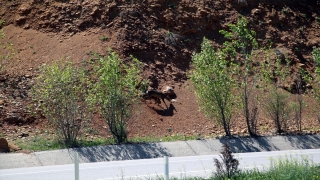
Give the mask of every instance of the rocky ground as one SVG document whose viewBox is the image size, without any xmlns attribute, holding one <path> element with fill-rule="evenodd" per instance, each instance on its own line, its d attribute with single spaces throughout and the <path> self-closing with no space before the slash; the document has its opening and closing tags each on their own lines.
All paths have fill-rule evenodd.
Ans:
<svg viewBox="0 0 320 180">
<path fill-rule="evenodd" d="M 35 115 L 31 109 L 32 103 L 30 95 L 30 90 L 37 76 L 39 66 L 67 57 L 73 62 L 78 63 L 89 60 L 94 52 L 105 56 L 109 47 L 119 54 L 124 61 L 130 61 L 129 55 L 133 55 L 144 63 L 142 77 L 151 80 L 151 86 L 159 90 L 168 85 L 173 86 L 177 97 L 177 102 L 172 104 L 166 111 L 164 103 L 158 105 L 151 103 L 141 104 L 142 114 L 129 125 L 130 137 L 139 136 L 173 136 L 178 134 L 188 136 L 210 137 L 223 135 L 223 129 L 211 120 L 205 118 L 199 110 L 197 102 L 192 90 L 192 86 L 186 75 L 190 68 L 192 53 L 199 51 L 202 38 L 207 37 L 215 47 L 220 47 L 225 40 L 218 30 L 227 29 L 229 23 L 236 23 L 239 14 L 244 15 L 249 23 L 249 27 L 257 32 L 257 39 L 261 47 L 273 42 L 272 48 L 277 49 L 288 56 L 291 63 L 290 77 L 283 88 L 290 89 L 295 86 L 295 76 L 300 66 L 312 73 L 315 65 L 311 55 L 312 47 L 320 45 L 320 1 L 314 0 L 286 1 L 230 0 L 205 1 L 195 0 L 181 0 L 177 1 L 163 0 L 145 0 L 137 2 L 113 0 L 72 1 L 42 0 L 0 1 L 0 19 L 6 22 L 2 26 L 5 36 L 0 42 L 13 44 L 15 55 L 6 65 L 5 70 L 0 77 L 0 135 L 13 143 L 18 140 L 29 141 L 39 136 L 49 139 L 54 138 L 54 132 L 44 117 Z M 319 133 L 320 125 L 313 110 L 306 107 L 303 113 L 303 133 Z M 85 135 L 89 138 L 110 137 L 103 119 L 96 115 Z M 274 124 L 264 113 L 260 106 L 258 125 L 259 135 L 275 135 Z M 244 118 L 240 115 L 233 123 L 231 128 L 234 135 L 247 135 Z M 314 107 L 314 100 L 306 94 L 304 100 L 308 107 Z M 292 133 L 296 133 L 296 128 L 292 120 L 287 130 Z M 292 101 L 296 98 L 296 94 L 292 94 Z"/>
</svg>

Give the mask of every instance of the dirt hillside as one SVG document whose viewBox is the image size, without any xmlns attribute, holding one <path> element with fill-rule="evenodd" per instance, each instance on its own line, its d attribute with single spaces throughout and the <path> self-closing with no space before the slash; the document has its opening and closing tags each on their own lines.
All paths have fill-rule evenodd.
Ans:
<svg viewBox="0 0 320 180">
<path fill-rule="evenodd" d="M 15 56 L 7 65 L 5 71 L 0 78 L 0 134 L 9 141 L 26 140 L 45 134 L 49 137 L 54 134 L 44 117 L 36 118 L 30 114 L 31 101 L 29 91 L 34 80 L 39 66 L 67 57 L 74 62 L 79 63 L 90 59 L 93 53 L 106 55 L 109 47 L 117 52 L 124 61 L 128 61 L 131 54 L 144 63 L 142 76 L 152 82 L 151 86 L 160 90 L 166 85 L 173 86 L 177 97 L 177 102 L 172 104 L 166 111 L 163 103 L 159 106 L 152 103 L 142 104 L 143 108 L 142 114 L 133 123 L 129 125 L 130 137 L 138 136 L 173 136 L 178 134 L 187 136 L 196 135 L 201 137 L 222 136 L 224 131 L 212 121 L 205 118 L 202 112 L 200 112 L 190 83 L 186 75 L 190 67 L 192 53 L 199 51 L 203 36 L 207 37 L 215 47 L 221 47 L 225 39 L 218 31 L 227 28 L 229 23 L 236 23 L 239 14 L 245 16 L 249 23 L 249 27 L 257 32 L 257 39 L 261 47 L 273 41 L 273 47 L 287 54 L 291 62 L 291 80 L 286 83 L 287 88 L 293 86 L 296 69 L 302 66 L 308 71 L 312 71 L 315 65 L 312 59 L 311 52 L 313 46 L 320 46 L 320 0 L 285 0 L 281 1 L 271 0 L 218 0 L 214 1 L 186 0 L 143 0 L 139 1 L 101 0 L 79 0 L 75 1 L 51 0 L 12 0 L 0 2 L 0 20 L 4 20 L 3 30 L 5 35 L 1 42 L 12 42 L 15 52 Z M 304 114 L 303 129 L 309 133 L 320 133 L 320 124 L 311 110 L 307 108 Z M 91 125 L 93 130 L 88 132 L 87 136 L 91 138 L 100 137 L 106 137 L 110 135 L 102 119 L 97 115 Z M 262 112 L 259 121 L 259 133 L 263 135 L 274 135 L 274 126 L 271 120 L 265 117 Z M 236 135 L 246 135 L 246 128 L 244 119 L 240 116 L 232 126 L 232 133 Z M 293 133 L 295 128 L 293 122 L 288 129 Z M 306 96 L 304 100 L 312 105 L 313 101 Z"/>
</svg>

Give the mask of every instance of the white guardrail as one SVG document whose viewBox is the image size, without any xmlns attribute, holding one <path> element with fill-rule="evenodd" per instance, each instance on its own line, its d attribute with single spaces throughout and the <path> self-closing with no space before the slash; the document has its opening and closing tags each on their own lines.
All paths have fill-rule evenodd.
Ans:
<svg viewBox="0 0 320 180">
<path fill-rule="evenodd" d="M 79 180 L 79 156 L 77 152 L 75 152 L 74 155 L 74 162 L 75 172 L 74 170 L 75 174 L 75 180 Z M 168 156 L 164 156 L 164 180 L 169 180 L 169 163 Z"/>
</svg>

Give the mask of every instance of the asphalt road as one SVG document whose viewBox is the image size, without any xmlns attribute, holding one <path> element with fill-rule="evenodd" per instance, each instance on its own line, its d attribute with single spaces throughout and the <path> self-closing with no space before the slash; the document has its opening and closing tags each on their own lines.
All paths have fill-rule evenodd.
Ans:
<svg viewBox="0 0 320 180">
<path fill-rule="evenodd" d="M 93 163 L 84 163 L 80 164 L 80 180 L 100 180 L 123 179 L 145 179 L 149 178 L 162 177 L 164 172 L 164 158 L 155 158 L 153 159 L 130 160 L 120 161 L 113 161 Z M 69 180 L 74 179 L 74 167 L 73 163 L 68 165 L 46 166 L 26 168 L 4 169 L 0 171 L 0 180 L 6 180 Z M 170 177 L 177 177 L 177 178 L 193 176 L 208 178 L 215 169 L 213 162 L 213 158 L 219 158 L 219 155 L 203 155 L 201 156 L 169 157 L 169 173 Z M 295 158 L 307 158 L 315 163 L 320 163 L 320 149 L 316 149 L 312 150 L 301 150 L 279 151 L 264 152 L 244 153 L 240 153 L 234 154 L 236 159 L 240 160 L 240 169 L 248 169 L 257 168 L 262 169 L 268 167 L 270 164 L 270 157 L 276 158 L 280 157 Z"/>
</svg>

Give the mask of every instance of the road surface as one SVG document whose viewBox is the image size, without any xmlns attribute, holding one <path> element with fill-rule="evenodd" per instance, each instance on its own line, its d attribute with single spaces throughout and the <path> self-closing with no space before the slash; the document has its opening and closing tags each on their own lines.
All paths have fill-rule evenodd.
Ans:
<svg viewBox="0 0 320 180">
<path fill-rule="evenodd" d="M 141 179 L 150 178 L 154 178 L 158 176 L 163 176 L 164 170 L 164 158 L 156 158 L 154 159 L 126 160 L 124 161 L 112 161 L 92 163 L 82 163 L 79 165 L 80 173 L 80 180 L 98 180 L 121 179 L 133 179 L 137 178 Z M 46 166 L 25 168 L 6 169 L 0 170 L 0 180 L 71 180 L 75 178 L 74 166 L 72 163 L 67 165 Z M 213 162 L 213 158 L 219 158 L 219 155 L 203 155 L 199 156 L 169 157 L 169 177 L 175 177 L 196 176 L 207 177 L 211 175 L 215 168 Z M 320 149 L 310 149 L 308 150 L 300 150 L 278 151 L 264 152 L 242 153 L 235 153 L 234 155 L 240 162 L 240 169 L 247 169 L 256 168 L 263 169 L 270 165 L 270 159 L 271 157 L 275 158 L 288 156 L 297 157 L 295 158 L 307 157 L 315 163 L 320 163 Z"/>
</svg>

